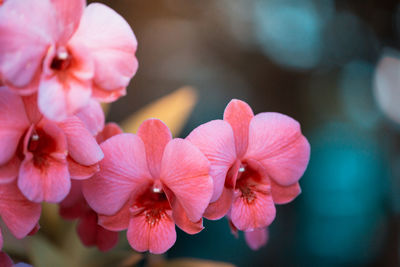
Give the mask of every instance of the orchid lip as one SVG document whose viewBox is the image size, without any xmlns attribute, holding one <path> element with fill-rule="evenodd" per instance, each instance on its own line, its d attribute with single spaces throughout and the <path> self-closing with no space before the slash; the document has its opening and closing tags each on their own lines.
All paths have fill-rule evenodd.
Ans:
<svg viewBox="0 0 400 267">
<path fill-rule="evenodd" d="M 65 70 L 70 66 L 71 62 L 71 56 L 69 52 L 65 48 L 61 47 L 63 48 L 59 48 L 51 62 L 51 66 L 50 64 L 51 69 L 59 71 Z"/>
</svg>

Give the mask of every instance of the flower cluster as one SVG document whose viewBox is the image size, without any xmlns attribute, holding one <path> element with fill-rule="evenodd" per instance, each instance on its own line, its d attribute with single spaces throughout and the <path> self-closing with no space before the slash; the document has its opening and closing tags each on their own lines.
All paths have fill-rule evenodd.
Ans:
<svg viewBox="0 0 400 267">
<path fill-rule="evenodd" d="M 256 115 L 244 101 L 232 100 L 226 107 L 223 120 L 214 120 L 198 127 L 185 139 L 173 138 L 167 126 L 158 119 L 150 119 L 143 122 L 136 134 L 125 133 L 114 123 L 104 124 L 104 114 L 99 103 L 114 101 L 125 94 L 126 87 L 139 66 L 135 56 L 137 43 L 134 34 L 124 19 L 105 5 L 96 3 L 87 6 L 84 0 L 8 0 L 0 2 L 0 216 L 11 232 L 19 239 L 38 231 L 42 202 L 59 203 L 61 216 L 66 219 L 79 219 L 77 230 L 82 242 L 88 246 L 96 245 L 102 252 L 110 249 L 118 242 L 118 231 L 127 230 L 127 238 L 133 249 L 141 252 L 164 253 L 176 242 L 175 225 L 187 233 L 196 234 L 203 229 L 203 218 L 216 220 L 226 216 L 233 232 L 243 231 L 250 247 L 256 249 L 267 242 L 267 228 L 275 218 L 275 204 L 284 204 L 293 200 L 300 192 L 298 181 L 303 174 L 308 163 L 310 150 L 309 144 L 301 132 L 299 123 L 287 116 L 276 113 L 261 113 Z M 0 249 L 3 242 L 0 234 Z"/>
</svg>

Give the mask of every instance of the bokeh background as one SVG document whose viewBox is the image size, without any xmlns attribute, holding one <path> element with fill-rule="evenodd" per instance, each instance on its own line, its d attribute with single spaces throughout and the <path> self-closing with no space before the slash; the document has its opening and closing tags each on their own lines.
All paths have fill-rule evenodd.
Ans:
<svg viewBox="0 0 400 267">
<path fill-rule="evenodd" d="M 243 236 L 238 239 L 231 235 L 226 219 L 215 222 L 205 221 L 206 229 L 196 236 L 190 236 L 179 230 L 177 243 L 167 254 L 167 258 L 192 257 L 233 263 L 238 266 L 400 266 L 399 256 L 400 168 L 400 126 L 396 121 L 400 104 L 400 85 L 395 81 L 399 75 L 396 49 L 400 49 L 400 3 L 394 0 L 377 1 L 303 0 L 111 0 L 103 2 L 117 11 L 130 23 L 138 40 L 139 70 L 130 85 L 127 96 L 114 103 L 110 108 L 107 120 L 122 122 L 132 113 L 185 85 L 196 88 L 197 102 L 179 136 L 184 137 L 197 126 L 212 119 L 221 118 L 226 105 L 233 97 L 249 102 L 255 112 L 274 111 L 287 114 L 301 123 L 303 132 L 311 144 L 312 152 L 309 167 L 301 181 L 303 192 L 294 202 L 277 208 L 277 216 L 270 228 L 270 239 L 267 245 L 258 251 L 252 251 L 246 246 Z M 177 110 L 187 104 L 184 97 L 174 104 Z M 389 60 L 389 64 L 381 64 L 383 59 Z"/>
</svg>

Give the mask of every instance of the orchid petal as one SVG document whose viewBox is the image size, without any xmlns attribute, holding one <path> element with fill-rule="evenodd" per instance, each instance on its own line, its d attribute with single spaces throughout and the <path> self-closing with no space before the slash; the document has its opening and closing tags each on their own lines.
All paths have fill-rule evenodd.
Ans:
<svg viewBox="0 0 400 267">
<path fill-rule="evenodd" d="M 24 133 L 29 127 L 29 122 L 25 112 L 24 105 L 21 98 L 13 92 L 9 90 L 5 87 L 0 87 L 0 152 L 0 165 L 3 165 L 9 161 L 14 155 L 16 151 L 19 141 Z"/>
<path fill-rule="evenodd" d="M 105 155 L 104 159 L 100 163 L 100 172 L 96 173 L 92 178 L 83 181 L 83 192 L 88 203 L 96 212 L 107 215 L 115 214 L 127 201 L 130 198 L 141 192 L 143 188 L 147 187 L 152 179 L 147 167 L 145 155 L 145 148 L 141 139 L 135 135 L 131 134 L 121 134 L 110 138 L 100 145 Z"/>
<path fill-rule="evenodd" d="M 41 210 L 40 204 L 35 203 L 31 202 L 23 196 L 15 183 L 9 183 L 0 185 L 0 214 L 2 219 L 13 234 L 15 236 L 18 238 L 23 238 L 32 231 L 38 222 L 40 216 Z"/>
<path fill-rule="evenodd" d="M 211 198 L 213 190 L 213 184 L 212 179 L 209 175 L 209 163 L 206 157 L 192 144 L 189 141 L 181 139 L 174 139 L 169 142 L 165 148 L 160 173 L 161 181 L 173 192 L 185 211 L 189 219 L 193 222 L 199 221 Z"/>
<path fill-rule="evenodd" d="M 0 12 L 0 71 L 6 84 L 10 84 L 19 88 L 28 86 L 40 70 L 41 65 L 49 46 L 56 40 L 56 20 L 51 3 L 47 0 L 36 1 L 14 0 L 5 2 L 1 7 Z"/>
<path fill-rule="evenodd" d="M 230 189 L 224 188 L 222 193 L 220 197 L 216 202 L 210 203 L 204 213 L 204 217 L 210 220 L 218 220 L 225 216 L 229 210 L 232 204 L 233 198 L 233 189 Z"/>
<path fill-rule="evenodd" d="M 82 242 L 86 246 L 97 246 L 100 250 L 104 252 L 109 250 L 114 247 L 117 243 L 118 239 L 118 233 L 116 232 L 109 231 L 97 224 L 97 214 L 92 211 L 87 214 L 82 218 L 78 224 L 77 229 L 78 234 Z"/>
<path fill-rule="evenodd" d="M 268 189 L 268 186 L 262 185 L 257 185 L 257 189 L 252 191 L 253 195 L 253 199 L 249 201 L 247 198 L 240 193 L 235 197 L 232 205 L 230 217 L 235 227 L 242 231 L 250 231 L 259 228 L 265 227 L 271 224 L 275 217 L 276 212 L 274 203 L 271 195 L 267 193 Z"/>
<path fill-rule="evenodd" d="M 68 164 L 68 168 L 70 175 L 71 179 L 82 180 L 87 179 L 91 177 L 96 173 L 99 171 L 99 166 L 97 163 L 89 166 L 82 165 L 73 160 L 70 156 L 67 159 Z"/>
<path fill-rule="evenodd" d="M 36 202 L 40 202 L 44 201 L 48 202 L 57 203 L 63 200 L 67 195 L 70 189 L 70 178 L 66 161 L 64 160 L 55 159 L 49 156 L 45 160 L 46 167 L 38 167 L 34 162 L 32 154 L 28 153 L 25 157 L 24 161 L 21 164 L 18 181 L 18 186 L 23 194 L 31 201 Z"/>
<path fill-rule="evenodd" d="M 74 114 L 81 108 L 87 105 L 91 96 L 90 83 L 85 82 L 72 77 L 63 81 L 59 80 L 57 76 L 47 78 L 43 78 L 40 84 L 38 98 L 38 103 L 40 111 L 48 118 L 55 121 L 61 121 Z"/>
<path fill-rule="evenodd" d="M 149 170 L 153 177 L 159 177 L 160 173 L 161 163 L 164 151 L 166 145 L 171 141 L 172 137 L 171 133 L 167 126 L 160 120 L 156 119 L 148 119 L 141 124 L 138 130 L 137 134 L 142 140 L 145 146 L 147 162 Z"/>
<path fill-rule="evenodd" d="M 161 254 L 165 252 L 172 247 L 176 240 L 175 224 L 173 220 L 169 214 L 165 214 L 159 221 L 153 224 L 149 223 L 146 218 L 145 213 L 145 211 L 135 216 L 130 220 L 130 222 L 127 233 L 128 240 L 133 249 L 139 252 L 143 252 L 148 250 L 154 254 Z"/>
<path fill-rule="evenodd" d="M 71 39 L 71 43 L 74 45 L 77 43 L 82 44 L 90 50 L 95 63 L 95 71 L 94 83 L 103 89 L 108 90 L 112 93 L 112 90 L 116 90 L 127 86 L 130 80 L 137 70 L 138 64 L 135 55 L 137 44 L 136 39 L 128 23 L 118 14 L 115 11 L 104 5 L 99 3 L 92 3 L 85 10 L 81 22 L 77 31 Z"/>
<path fill-rule="evenodd" d="M 130 205 L 128 200 L 124 205 L 118 212 L 113 215 L 110 216 L 104 215 L 99 214 L 98 223 L 103 227 L 111 231 L 120 231 L 128 229 L 131 212 L 130 214 Z"/>
<path fill-rule="evenodd" d="M 76 115 L 78 118 L 82 120 L 82 121 L 93 136 L 97 135 L 99 133 L 103 130 L 105 122 L 105 116 L 100 104 L 96 101 L 92 99 L 92 100 L 89 101 L 88 105 L 80 110 Z"/>
<path fill-rule="evenodd" d="M 111 137 L 115 135 L 119 134 L 123 132 L 121 128 L 117 125 L 119 124 L 113 123 L 112 122 L 106 124 L 103 129 L 96 137 L 96 141 L 100 144 Z"/>
<path fill-rule="evenodd" d="M 196 234 L 200 232 L 200 231 L 204 229 L 203 224 L 203 220 L 201 219 L 197 222 L 193 222 L 189 220 L 187 216 L 185 211 L 182 206 L 171 191 L 165 187 L 164 192 L 165 192 L 170 204 L 172 208 L 172 216 L 176 225 L 182 230 L 189 234 Z"/>
<path fill-rule="evenodd" d="M 20 165 L 20 161 L 18 157 L 14 156 L 10 161 L 3 165 L 0 165 L 0 184 L 4 183 L 8 183 L 13 181 L 13 180 L 17 178 L 19 170 Z"/>
<path fill-rule="evenodd" d="M 214 120 L 199 126 L 191 132 L 186 139 L 199 148 L 201 152 L 205 155 L 210 162 L 210 175 L 213 179 L 214 187 L 213 195 L 210 202 L 214 202 L 221 196 L 227 174 L 229 169 L 236 159 L 235 142 L 231 126 L 226 122 L 222 120 Z"/>
<path fill-rule="evenodd" d="M 299 123 L 293 119 L 285 115 L 277 113 L 260 113 L 253 118 L 250 124 L 249 145 L 246 157 L 252 158 L 259 161 L 267 171 L 269 177 L 281 185 L 288 186 L 298 181 L 303 174 L 309 161 L 310 153 L 310 146 L 306 138 L 302 135 Z"/>
<path fill-rule="evenodd" d="M 258 249 L 266 244 L 268 240 L 268 229 L 266 228 L 260 228 L 249 232 L 245 232 L 245 238 L 246 242 L 248 245 L 252 250 L 258 250 Z"/>
<path fill-rule="evenodd" d="M 58 37 L 58 42 L 61 44 L 65 44 L 76 30 L 78 27 L 83 13 L 86 5 L 86 0 L 51 0 L 57 15 Z"/>
<path fill-rule="evenodd" d="M 66 136 L 68 145 L 68 150 L 70 157 L 78 163 L 83 165 L 88 166 L 98 163 L 104 156 L 102 151 L 100 147 L 97 143 L 95 139 L 87 129 L 81 120 L 75 116 L 72 116 L 58 124 L 59 126 L 64 132 Z"/>
<path fill-rule="evenodd" d="M 301 189 L 299 183 L 296 183 L 292 185 L 288 186 L 282 186 L 272 180 L 270 181 L 271 185 L 271 192 L 274 203 L 279 204 L 286 204 L 290 202 L 296 198 L 301 192 Z"/>
<path fill-rule="evenodd" d="M 234 99 L 230 101 L 230 102 L 225 109 L 224 114 L 224 120 L 228 122 L 231 126 L 233 130 L 235 139 L 236 151 L 238 158 L 241 158 L 245 153 L 247 149 L 249 137 L 249 127 L 250 121 L 254 116 L 253 112 L 249 105 L 241 100 Z"/>
</svg>

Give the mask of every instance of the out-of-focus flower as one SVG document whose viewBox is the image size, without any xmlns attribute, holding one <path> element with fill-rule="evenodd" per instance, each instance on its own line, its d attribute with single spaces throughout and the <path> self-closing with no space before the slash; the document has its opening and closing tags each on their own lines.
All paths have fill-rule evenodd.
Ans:
<svg viewBox="0 0 400 267">
<path fill-rule="evenodd" d="M 310 147 L 306 138 L 302 135 L 299 123 L 290 117 L 277 113 L 261 113 L 254 116 L 252 110 L 245 102 L 238 100 L 232 100 L 225 109 L 224 120 L 215 120 L 202 125 L 195 129 L 187 138 L 205 154 L 211 163 L 210 175 L 214 178 L 214 191 L 211 202 L 204 215 L 207 218 L 215 220 L 221 218 L 229 212 L 229 217 L 236 228 L 242 231 L 250 231 L 268 226 L 275 218 L 275 204 L 282 204 L 287 203 L 294 199 L 300 192 L 298 181 L 303 174 L 309 161 Z"/>
<path fill-rule="evenodd" d="M 259 228 L 249 232 L 245 232 L 245 238 L 246 242 L 250 248 L 254 250 L 258 250 L 258 249 L 266 244 L 268 240 L 268 228 L 264 227 L 266 228 Z"/>
<path fill-rule="evenodd" d="M 119 233 L 107 230 L 98 224 L 98 215 L 88 206 L 86 201 L 83 196 L 81 186 L 81 181 L 73 180 L 71 185 L 71 189 L 68 195 L 60 204 L 60 215 L 65 219 L 79 219 L 77 230 L 80 239 L 85 246 L 97 246 L 102 251 L 107 251 L 115 246 L 118 241 L 118 234 Z"/>
<path fill-rule="evenodd" d="M 12 182 L 5 184 L 0 184 L 0 214 L 1 218 L 14 236 L 20 239 L 35 231 L 37 228 L 39 217 L 40 219 L 41 208 L 40 204 L 35 203 L 31 202 L 23 196 L 17 186 L 16 182 Z M 0 250 L 3 244 L 3 239 L 0 232 Z"/>
<path fill-rule="evenodd" d="M 109 102 L 115 100 L 126 93 L 126 87 L 137 69 L 138 65 L 135 55 L 137 44 L 136 38 L 126 21 L 114 11 L 103 4 L 95 3 L 85 8 L 85 0 L 44 0 L 40 1 L 20 0 L 6 1 L 0 10 L 0 72 L 3 77 L 5 84 L 13 88 L 20 94 L 29 94 L 38 91 L 38 105 L 42 113 L 51 120 L 62 120 L 87 105 L 91 97 L 101 101 Z"/>
<path fill-rule="evenodd" d="M 263 246 L 267 244 L 269 235 L 268 227 L 263 227 L 265 228 L 259 228 L 252 231 L 250 231 L 244 232 L 245 240 L 248 246 L 253 250 L 257 250 Z M 229 220 L 229 224 L 232 234 L 237 238 L 239 237 L 239 233 L 238 235 L 239 230 L 235 227 L 230 219 Z"/>
<path fill-rule="evenodd" d="M 397 123 L 400 123 L 400 63 L 399 56 L 398 52 L 388 51 L 387 50 L 380 60 L 377 66 L 374 79 L 374 94 L 377 102 L 383 112 L 391 119 Z"/>
<path fill-rule="evenodd" d="M 83 196 L 81 181 L 73 180 L 71 184 L 71 189 L 68 195 L 60 204 L 60 215 L 65 219 L 80 219 L 77 228 L 78 234 L 83 244 L 87 246 L 97 246 L 102 251 L 106 251 L 114 247 L 118 241 L 118 232 L 109 231 L 98 224 L 98 214 L 90 208 Z M 100 143 L 115 135 L 122 133 L 121 127 L 114 123 L 108 123 L 100 133 L 96 137 L 98 143 Z"/>
<path fill-rule="evenodd" d="M 0 266 L 5 267 L 13 267 L 13 262 L 9 256 L 5 253 L 4 252 L 0 252 Z M 1 5 L 1 1 L 0 3 Z"/>
<path fill-rule="evenodd" d="M 102 159 L 103 154 L 95 139 L 85 127 L 84 123 L 77 117 L 73 116 L 61 122 L 57 123 L 47 120 L 38 110 L 35 96 L 22 97 L 2 86 L 0 90 L 0 151 L 0 183 L 7 183 L 18 177 L 18 186 L 22 193 L 30 200 L 36 202 L 46 201 L 51 202 L 59 202 L 67 195 L 70 189 L 70 179 L 86 179 L 99 169 L 97 163 Z"/>
<path fill-rule="evenodd" d="M 83 182 L 83 193 L 90 206 L 100 214 L 98 223 L 107 229 L 114 231 L 128 230 L 127 235 L 130 245 L 136 250 L 142 252 L 148 250 L 152 253 L 164 253 L 176 242 L 175 224 L 190 235 L 202 231 L 202 215 L 211 198 L 213 185 L 209 172 L 209 163 L 205 156 L 193 145 L 189 141 L 181 139 L 172 139 L 170 130 L 159 120 L 151 119 L 144 122 L 139 128 L 137 135 L 131 134 L 121 134 L 113 137 L 100 144 L 106 156 L 100 163 L 100 171 L 91 178 Z"/>
<path fill-rule="evenodd" d="M 31 267 L 33 266 L 22 262 L 15 264 L 14 264 L 12 260 L 6 253 L 2 252 L 0 252 L 0 266 L 3 267 Z M 1 0 L 0 3 L 1 5 Z"/>
</svg>

